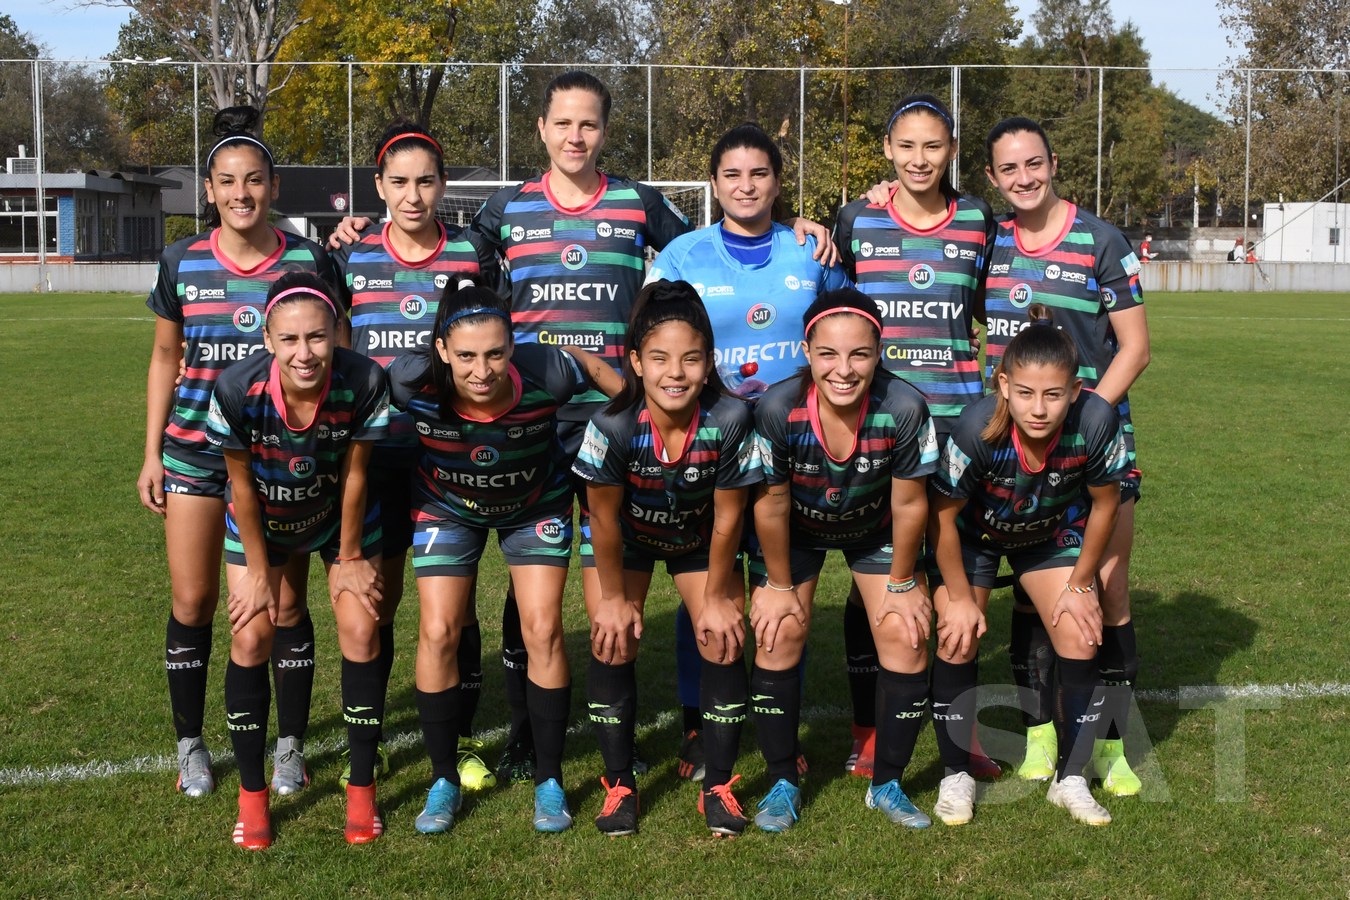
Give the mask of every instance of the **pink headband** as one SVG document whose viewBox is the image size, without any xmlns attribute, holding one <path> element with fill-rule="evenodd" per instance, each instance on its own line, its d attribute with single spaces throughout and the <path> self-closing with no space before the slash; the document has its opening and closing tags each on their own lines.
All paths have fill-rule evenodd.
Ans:
<svg viewBox="0 0 1350 900">
<path fill-rule="evenodd" d="M 383 145 L 377 154 L 377 168 L 381 165 L 383 157 L 391 145 L 406 138 L 415 138 L 426 141 L 434 147 L 438 155 L 443 156 L 443 152 L 441 147 L 437 141 L 429 135 L 421 133 L 411 132 L 404 132 L 393 137 Z"/>
<path fill-rule="evenodd" d="M 814 325 L 822 318 L 839 313 L 850 313 L 865 318 L 877 328 L 878 332 L 882 331 L 882 326 L 877 318 L 863 310 L 853 307 L 840 306 L 827 309 L 821 312 L 809 320 L 804 330 L 804 334 L 809 334 Z"/>
<path fill-rule="evenodd" d="M 277 303 L 284 299 L 301 295 L 307 295 L 321 300 L 325 303 L 336 318 L 337 312 L 334 302 L 326 293 L 311 287 L 299 286 L 282 291 L 267 302 L 264 312 L 264 319 L 266 320 Z"/>
</svg>

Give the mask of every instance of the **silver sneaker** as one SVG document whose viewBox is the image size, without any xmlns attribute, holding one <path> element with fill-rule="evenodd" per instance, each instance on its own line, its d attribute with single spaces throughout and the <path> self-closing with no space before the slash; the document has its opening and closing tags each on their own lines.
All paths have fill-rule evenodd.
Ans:
<svg viewBox="0 0 1350 900">
<path fill-rule="evenodd" d="M 193 798 L 205 797 L 214 791 L 215 783 L 211 768 L 212 758 L 201 737 L 179 739 L 177 746 L 179 773 L 177 789 L 186 796 Z"/>
<path fill-rule="evenodd" d="M 934 814 L 947 826 L 957 826 L 967 824 L 972 820 L 976 788 L 976 782 L 970 774 L 963 772 L 958 772 L 945 777 L 940 781 L 938 799 L 934 807 Z"/>
<path fill-rule="evenodd" d="M 274 757 L 274 772 L 271 784 L 272 790 L 281 797 L 297 793 L 309 784 L 309 778 L 305 765 L 302 739 L 292 737 L 280 737 L 277 741 Z"/>
<path fill-rule="evenodd" d="M 1109 824 L 1111 820 L 1110 813 L 1093 799 L 1086 777 L 1081 776 L 1069 776 L 1053 780 L 1047 794 L 1047 800 L 1056 805 L 1067 810 L 1076 821 L 1084 824 L 1097 826 Z"/>
</svg>

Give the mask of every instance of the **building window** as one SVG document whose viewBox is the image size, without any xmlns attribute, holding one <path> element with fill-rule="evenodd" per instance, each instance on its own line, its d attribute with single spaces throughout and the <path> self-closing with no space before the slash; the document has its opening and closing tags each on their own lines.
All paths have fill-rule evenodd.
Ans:
<svg viewBox="0 0 1350 900">
<path fill-rule="evenodd" d="M 19 255 L 35 255 L 39 252 L 40 238 L 36 197 L 31 195 L 0 197 L 0 254 Z M 56 254 L 58 234 L 56 210 L 57 201 L 55 197 L 47 197 L 45 204 L 46 252 Z"/>
<path fill-rule="evenodd" d="M 1329 240 L 1328 242 L 1330 246 L 1338 246 L 1340 243 L 1340 230 L 1339 226 L 1334 226 L 1329 229 Z"/>
</svg>

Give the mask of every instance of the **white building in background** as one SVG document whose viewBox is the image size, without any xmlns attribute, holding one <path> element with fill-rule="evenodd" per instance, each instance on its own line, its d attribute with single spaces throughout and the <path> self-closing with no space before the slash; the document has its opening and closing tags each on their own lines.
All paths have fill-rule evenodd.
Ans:
<svg viewBox="0 0 1350 900">
<path fill-rule="evenodd" d="M 1350 203 L 1318 202 L 1283 202 L 1265 205 L 1263 233 L 1256 248 L 1256 255 L 1263 261 L 1338 263 L 1350 262 Z"/>
</svg>

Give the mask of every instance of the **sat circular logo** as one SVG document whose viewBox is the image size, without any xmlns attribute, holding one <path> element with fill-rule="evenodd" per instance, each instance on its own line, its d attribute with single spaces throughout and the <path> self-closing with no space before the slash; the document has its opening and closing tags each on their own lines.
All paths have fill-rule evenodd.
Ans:
<svg viewBox="0 0 1350 900">
<path fill-rule="evenodd" d="M 305 478 L 311 476 L 315 470 L 315 461 L 312 457 L 304 456 L 292 458 L 289 464 L 289 470 L 292 475 L 298 478 Z"/>
<path fill-rule="evenodd" d="M 1059 278 L 1061 274 L 1061 269 L 1059 265 L 1051 263 L 1045 268 L 1045 275 L 1047 279 L 1055 280 Z"/>
<path fill-rule="evenodd" d="M 959 248 L 953 243 L 948 243 L 944 245 L 943 252 L 945 257 L 949 259 L 955 259 L 959 254 Z"/>
<path fill-rule="evenodd" d="M 769 327 L 776 320 L 776 311 L 773 306 L 766 304 L 755 304 L 748 312 L 746 319 L 747 323 L 751 328 L 759 330 Z"/>
<path fill-rule="evenodd" d="M 427 311 L 428 307 L 427 301 L 422 297 L 418 295 L 409 295 L 402 299 L 400 306 L 400 311 L 405 319 L 414 320 L 419 319 L 424 316 Z"/>
<path fill-rule="evenodd" d="M 481 466 L 490 466 L 496 463 L 500 457 L 499 451 L 492 447 L 487 445 L 483 445 L 473 449 L 470 453 L 470 457 L 475 464 Z"/>
<path fill-rule="evenodd" d="M 586 265 L 588 256 L 585 248 L 578 244 L 571 244 L 563 249 L 561 255 L 561 260 L 565 268 L 574 271 L 581 269 Z"/>
<path fill-rule="evenodd" d="M 1035 512 L 1039 503 L 1033 495 L 1032 497 L 1026 497 L 1016 503 L 1014 507 L 1014 512 L 1020 515 L 1028 515 Z"/>
<path fill-rule="evenodd" d="M 359 291 L 364 289 L 366 285 L 366 278 L 362 275 L 355 275 L 352 279 L 352 286 L 354 290 Z"/>
<path fill-rule="evenodd" d="M 931 266 L 924 264 L 919 264 L 910 269 L 908 277 L 909 283 L 914 287 L 925 291 L 935 283 L 935 273 Z"/>
<path fill-rule="evenodd" d="M 525 229 L 521 226 L 518 225 L 513 227 L 510 232 L 510 236 L 513 241 L 519 242 L 523 240 L 525 235 Z"/>
<path fill-rule="evenodd" d="M 1057 543 L 1062 548 L 1069 548 L 1081 546 L 1081 540 L 1079 535 L 1073 531 L 1065 531 L 1058 535 Z"/>
<path fill-rule="evenodd" d="M 425 422 L 420 421 L 414 426 L 419 434 L 426 436 L 431 434 L 431 428 L 429 424 Z"/>
<path fill-rule="evenodd" d="M 826 502 L 831 506 L 839 506 L 843 503 L 844 492 L 843 488 L 834 487 L 827 489 L 825 495 Z"/>
<path fill-rule="evenodd" d="M 447 285 L 449 281 L 448 275 L 444 273 L 441 273 L 434 276 L 434 284 L 437 289 L 444 289 Z"/>
<path fill-rule="evenodd" d="M 561 544 L 566 536 L 566 527 L 560 519 L 554 518 L 539 523 L 536 527 L 536 534 L 542 540 L 551 544 Z"/>
<path fill-rule="evenodd" d="M 1108 287 L 1102 287 L 1100 293 L 1104 306 L 1108 309 L 1112 308 L 1116 305 L 1118 298 L 1116 292 L 1112 289 Z"/>
<path fill-rule="evenodd" d="M 1011 288 L 1009 295 L 1010 303 L 1017 308 L 1026 308 L 1031 302 L 1033 298 L 1033 292 L 1031 286 L 1026 283 L 1019 283 Z"/>
<path fill-rule="evenodd" d="M 257 331 L 262 322 L 262 317 L 257 308 L 250 306 L 239 307 L 234 314 L 233 319 L 234 325 L 240 332 L 249 333 Z"/>
<path fill-rule="evenodd" d="M 798 290 L 800 287 L 800 281 L 796 276 L 788 275 L 784 281 L 786 287 L 791 290 Z"/>
<path fill-rule="evenodd" d="M 869 257 L 873 254 L 874 248 L 870 242 L 862 242 L 859 247 L 859 254 L 864 257 Z"/>
<path fill-rule="evenodd" d="M 613 232 L 612 226 L 607 222 L 601 222 L 597 224 L 596 231 L 599 238 L 609 238 Z"/>
</svg>

